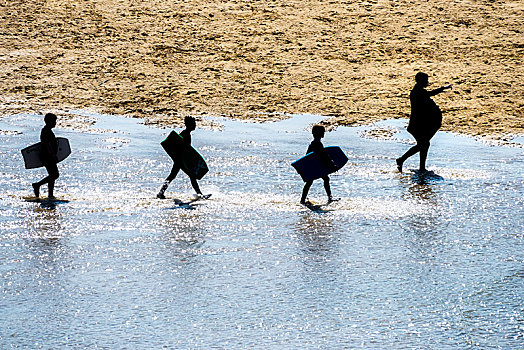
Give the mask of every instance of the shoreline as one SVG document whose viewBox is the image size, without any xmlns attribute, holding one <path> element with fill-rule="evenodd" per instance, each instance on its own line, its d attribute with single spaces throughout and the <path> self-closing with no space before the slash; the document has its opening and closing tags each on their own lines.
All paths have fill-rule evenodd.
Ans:
<svg viewBox="0 0 524 350">
<path fill-rule="evenodd" d="M 326 126 L 328 132 L 334 131 L 339 127 L 365 127 L 359 133 L 359 137 L 384 141 L 406 141 L 406 139 L 394 136 L 406 129 L 397 125 L 391 127 L 390 122 L 403 122 L 406 127 L 409 119 L 404 118 L 376 120 L 367 124 L 339 125 L 330 124 L 327 116 L 308 114 L 279 114 L 255 119 L 235 119 L 249 123 L 271 123 L 296 118 L 304 118 L 304 127 L 311 124 L 307 119 L 313 117 L 319 120 L 318 123 Z M 158 129 L 183 128 L 183 119 L 170 120 L 164 123 L 157 120 L 151 122 L 146 119 L 134 116 L 105 113 L 90 109 L 74 109 L 67 111 L 51 111 L 59 116 L 57 127 L 62 129 L 82 132 L 103 132 L 94 127 L 101 117 L 108 116 L 117 118 L 132 119 L 143 125 Z M 524 133 L 510 133 L 497 137 L 490 135 L 473 135 L 451 131 L 441 130 L 439 131 L 459 136 L 470 138 L 490 146 L 524 148 Z M 196 117 L 200 128 L 222 130 L 222 124 L 212 119 L 219 118 L 234 120 L 226 116 L 215 116 L 202 114 Z M 0 121 L 4 116 L 20 114 L 43 114 L 35 111 L 35 109 L 25 108 L 27 109 L 11 109 L 9 114 L 0 115 Z M 414 140 L 410 134 L 411 139 L 407 140 L 414 143 Z M 0 129 L 0 135 L 5 131 Z"/>
<path fill-rule="evenodd" d="M 135 0 L 78 2 L 59 0 L 44 3 L 30 0 L 11 4 L 0 4 L 1 24 L 0 55 L 3 65 L 0 75 L 5 83 L 0 89 L 0 114 L 11 113 L 10 103 L 28 101 L 18 110 L 59 112 L 74 109 L 87 109 L 104 113 L 142 118 L 161 126 L 178 125 L 185 115 L 207 115 L 250 120 L 258 122 L 281 118 L 282 114 L 316 114 L 330 118 L 324 123 L 333 126 L 367 125 L 377 121 L 409 117 L 409 94 L 417 70 L 430 73 L 430 89 L 453 83 L 454 89 L 434 97 L 444 114 L 442 130 L 466 135 L 502 139 L 514 134 L 523 134 L 524 50 L 524 4 L 518 2 L 496 3 L 481 1 L 471 4 L 439 0 L 429 3 L 413 3 L 407 0 L 392 3 L 344 1 L 335 3 L 308 0 L 276 2 L 238 0 L 234 2 L 195 1 L 190 4 L 178 0 L 168 3 L 158 0 L 144 2 Z"/>
</svg>

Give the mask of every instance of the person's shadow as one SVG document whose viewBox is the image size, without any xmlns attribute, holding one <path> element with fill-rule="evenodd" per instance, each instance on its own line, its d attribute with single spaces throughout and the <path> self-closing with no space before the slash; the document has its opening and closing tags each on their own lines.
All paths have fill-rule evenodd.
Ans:
<svg viewBox="0 0 524 350">
<path fill-rule="evenodd" d="M 24 197 L 24 201 L 34 203 L 39 203 L 41 208 L 44 209 L 56 209 L 57 205 L 69 203 L 69 200 L 53 198 L 46 198 L 28 197 Z"/>
<path fill-rule="evenodd" d="M 321 214 L 326 213 L 328 213 L 334 211 L 334 209 L 329 209 L 327 206 L 332 203 L 329 203 L 321 204 L 305 203 L 304 205 L 305 207 L 313 212 Z"/>
<path fill-rule="evenodd" d="M 446 219 L 447 211 L 441 197 L 441 188 L 437 185 L 445 180 L 443 177 L 431 171 L 422 171 L 415 170 L 409 177 L 402 180 L 408 191 L 407 196 L 414 200 L 417 206 L 421 205 L 426 206 L 430 210 L 423 210 L 419 213 L 414 213 L 401 220 L 401 226 L 404 226 L 407 232 L 414 233 L 419 237 L 433 236 L 438 233 L 442 233 L 449 223 Z"/>
<path fill-rule="evenodd" d="M 203 202 L 195 203 L 201 200 L 200 198 L 191 198 L 193 199 L 186 200 L 178 199 L 174 199 L 173 202 L 175 206 L 168 209 L 179 209 L 194 210 L 198 208 L 198 206 L 203 204 Z"/>
<path fill-rule="evenodd" d="M 328 216 L 322 216 L 312 215 L 305 212 L 304 214 L 295 225 L 295 231 L 300 240 L 302 249 L 301 249 L 305 256 L 312 257 L 320 255 L 330 255 L 336 248 L 337 238 L 340 232 L 336 224 L 335 218 Z"/>
<path fill-rule="evenodd" d="M 445 179 L 441 176 L 432 171 L 427 171 L 414 170 L 411 176 L 411 180 L 415 183 L 419 185 L 425 185 L 434 183 L 439 182 L 444 180 Z"/>
</svg>

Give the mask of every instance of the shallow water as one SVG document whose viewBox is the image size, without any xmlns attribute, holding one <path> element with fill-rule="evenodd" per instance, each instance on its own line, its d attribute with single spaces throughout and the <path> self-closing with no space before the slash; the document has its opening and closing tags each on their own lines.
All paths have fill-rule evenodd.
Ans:
<svg viewBox="0 0 524 350">
<path fill-rule="evenodd" d="M 187 176 L 181 172 L 167 191 L 168 201 L 154 198 L 172 163 L 159 144 L 168 132 L 138 124 L 136 120 L 85 113 L 100 122 L 82 132 L 56 128 L 55 135 L 69 138 L 74 153 L 59 165 L 61 176 L 57 183 L 56 195 L 69 203 L 33 203 L 21 198 L 30 195 L 30 184 L 43 176 L 44 170 L 25 170 L 19 150 L 37 141 L 42 122 L 39 115 L 16 115 L 0 119 L 0 184 L 3 194 L 0 205 L 0 346 L 42 347 L 239 348 L 414 348 L 435 349 L 458 348 L 524 348 L 524 317 L 523 148 L 491 147 L 469 138 L 439 132 L 431 146 L 428 166 L 435 174 L 424 178 L 409 170 L 417 165 L 416 157 L 408 161 L 404 175 L 396 172 L 393 161 L 411 145 L 402 120 L 379 123 L 378 128 L 401 131 L 388 138 L 369 137 L 372 127 L 340 128 L 326 134 L 324 145 L 340 145 L 351 159 L 348 165 L 331 178 L 333 193 L 342 200 L 313 211 L 298 205 L 302 182 L 289 163 L 303 155 L 311 138 L 307 125 L 319 118 L 303 116 L 276 123 L 256 124 L 217 119 L 221 130 L 196 129 L 192 143 L 208 161 L 211 171 L 200 183 L 204 193 L 213 193 L 212 199 L 179 206 L 174 200 L 190 201 L 192 191 Z M 310 199 L 320 203 L 326 201 L 322 186 L 317 180 L 310 191 Z"/>
</svg>

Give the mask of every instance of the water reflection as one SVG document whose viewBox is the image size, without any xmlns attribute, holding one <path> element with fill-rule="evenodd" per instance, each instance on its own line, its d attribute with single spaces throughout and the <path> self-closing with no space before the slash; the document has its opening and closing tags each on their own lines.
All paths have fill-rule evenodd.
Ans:
<svg viewBox="0 0 524 350">
<path fill-rule="evenodd" d="M 166 243 L 170 251 L 176 255 L 187 257 L 198 255 L 197 251 L 205 244 L 205 233 L 202 227 L 202 221 L 206 219 L 197 214 L 169 215 L 164 215 L 161 219 L 160 225 L 165 231 Z"/>
<path fill-rule="evenodd" d="M 408 233 L 418 236 L 423 236 L 428 235 L 432 236 L 441 234 L 447 228 L 448 222 L 446 219 L 447 213 L 447 205 L 439 187 L 441 183 L 424 182 L 422 183 L 406 180 L 402 182 L 406 186 L 408 198 L 414 199 L 415 205 L 424 208 L 422 212 L 415 212 L 405 217 L 402 221 L 402 225 Z"/>
<path fill-rule="evenodd" d="M 154 197 L 169 165 L 159 143 L 168 131 L 153 129 L 122 118 L 99 116 L 101 124 L 84 132 L 65 130 L 59 133 L 74 141 L 74 152 L 63 165 L 65 203 L 50 207 L 24 201 L 32 177 L 24 168 L 17 150 L 30 143 L 39 130 L 40 118 L 0 118 L 0 129 L 8 130 L 12 122 L 21 133 L 0 136 L 0 183 L 5 194 L 0 200 L 0 347 L 70 347 L 129 348 L 128 337 L 133 332 L 136 347 L 173 348 L 209 347 L 382 348 L 464 348 L 470 341 L 483 345 L 489 341 L 503 348 L 519 348 L 522 339 L 523 315 L 522 307 L 523 216 L 522 150 L 488 147 L 465 138 L 447 139 L 443 132 L 431 163 L 443 178 L 396 172 L 392 156 L 406 146 L 394 138 L 389 140 L 361 139 L 356 128 L 339 128 L 328 138 L 350 152 L 351 163 L 333 181 L 333 192 L 343 200 L 311 210 L 297 204 L 302 183 L 289 164 L 301 155 L 311 135 L 302 116 L 280 123 L 255 125 L 221 120 L 222 130 L 199 130 L 194 144 L 214 169 L 201 183 L 214 196 L 209 201 L 189 203 L 192 190 L 186 181 L 178 183 L 173 196 L 182 200 L 182 205 L 171 200 L 159 201 Z M 107 148 L 108 132 L 120 144 L 124 146 Z M 470 162 L 472 157 L 482 158 L 482 162 Z"/>
<path fill-rule="evenodd" d="M 427 183 L 407 183 L 407 190 L 409 197 L 413 199 L 417 202 L 431 205 L 438 206 L 440 199 L 439 192 L 435 190 L 435 184 Z"/>
<path fill-rule="evenodd" d="M 38 237 L 44 239 L 60 239 L 62 234 L 62 222 L 61 213 L 56 209 L 56 205 L 50 207 L 40 204 L 39 207 L 30 208 L 29 212 L 25 212 L 25 216 L 22 212 L 22 217 L 26 222 L 26 227 L 30 228 L 30 237 Z"/>
<path fill-rule="evenodd" d="M 295 230 L 300 244 L 301 250 L 305 257 L 314 259 L 319 258 L 326 258 L 335 253 L 337 248 L 337 237 L 338 229 L 335 221 L 335 217 L 331 215 L 317 215 L 307 212 L 300 216 L 300 220 L 295 225 Z"/>
</svg>

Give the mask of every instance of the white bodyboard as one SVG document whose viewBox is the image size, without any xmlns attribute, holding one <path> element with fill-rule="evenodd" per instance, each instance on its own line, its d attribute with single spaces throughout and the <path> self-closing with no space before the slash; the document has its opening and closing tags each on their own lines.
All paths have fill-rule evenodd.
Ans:
<svg viewBox="0 0 524 350">
<path fill-rule="evenodd" d="M 26 169 L 30 169 L 42 167 L 43 164 L 40 158 L 41 147 L 41 143 L 38 143 L 24 148 L 21 152 L 23 156 Z M 68 139 L 59 137 L 57 138 L 58 148 L 57 157 L 59 162 L 63 161 L 66 158 L 71 154 L 71 151 Z"/>
</svg>

